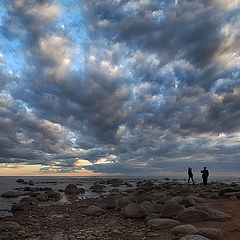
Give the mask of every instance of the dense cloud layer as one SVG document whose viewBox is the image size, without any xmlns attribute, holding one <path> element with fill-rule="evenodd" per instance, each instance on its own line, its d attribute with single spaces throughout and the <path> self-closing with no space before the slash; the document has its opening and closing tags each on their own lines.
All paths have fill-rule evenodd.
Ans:
<svg viewBox="0 0 240 240">
<path fill-rule="evenodd" d="M 159 171 L 179 171 L 190 165 L 200 168 L 205 164 L 222 171 L 236 170 L 240 154 L 239 148 L 240 88 L 240 12 L 237 4 L 224 0 L 219 1 L 211 0 L 178 1 L 158 0 L 80 1 L 65 1 L 16 0 L 0 4 L 7 12 L 1 16 L 0 30 L 2 42 L 14 45 L 14 41 L 20 42 L 22 59 L 12 59 L 13 64 L 18 61 L 22 68 L 20 74 L 15 73 L 14 68 L 9 72 L 4 52 L 0 58 L 0 139 L 0 163 L 43 164 L 42 172 L 72 172 L 83 169 L 92 171 L 96 173 L 149 174 Z M 87 160 L 84 165 L 79 164 L 79 159 Z"/>
</svg>

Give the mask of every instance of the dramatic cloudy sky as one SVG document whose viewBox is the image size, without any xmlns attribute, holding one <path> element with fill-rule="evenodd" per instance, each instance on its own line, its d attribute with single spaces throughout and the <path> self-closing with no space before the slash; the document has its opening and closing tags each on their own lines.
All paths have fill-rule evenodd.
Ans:
<svg viewBox="0 0 240 240">
<path fill-rule="evenodd" d="M 154 175 L 185 171 L 190 164 L 197 173 L 205 165 L 213 172 L 233 174 L 240 171 L 240 9 L 236 0 L 82 0 L 0 0 L 0 175 L 43 174 L 75 174 L 79 175 L 117 174 Z"/>
</svg>

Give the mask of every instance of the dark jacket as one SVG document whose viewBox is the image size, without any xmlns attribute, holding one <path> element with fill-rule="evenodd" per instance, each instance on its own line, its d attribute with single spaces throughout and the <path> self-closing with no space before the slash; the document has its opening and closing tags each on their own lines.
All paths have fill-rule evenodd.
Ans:
<svg viewBox="0 0 240 240">
<path fill-rule="evenodd" d="M 209 171 L 205 169 L 206 170 L 202 170 L 201 172 L 202 174 L 202 178 L 207 178 L 209 175 Z"/>
<path fill-rule="evenodd" d="M 188 169 L 188 173 L 189 177 L 193 177 L 193 174 L 191 169 Z"/>
</svg>

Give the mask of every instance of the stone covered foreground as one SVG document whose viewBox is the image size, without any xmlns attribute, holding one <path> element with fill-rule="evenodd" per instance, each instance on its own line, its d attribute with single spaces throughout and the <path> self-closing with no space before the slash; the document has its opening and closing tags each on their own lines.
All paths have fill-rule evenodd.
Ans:
<svg viewBox="0 0 240 240">
<path fill-rule="evenodd" d="M 98 198 L 81 199 L 77 199 L 78 190 L 73 186 L 66 188 L 72 197 L 72 202 L 65 204 L 61 204 L 56 201 L 48 206 L 42 207 L 38 206 L 39 200 L 38 193 L 32 193 L 30 197 L 26 197 L 19 206 L 12 206 L 13 216 L 0 219 L 0 240 L 20 239 L 41 240 L 74 240 L 78 239 L 89 240 L 105 240 L 128 240 L 140 239 L 169 240 L 240 240 L 240 219 L 239 212 L 240 202 L 239 198 L 240 186 L 236 184 L 229 185 L 216 182 L 211 184 L 207 187 L 196 185 L 189 186 L 175 182 L 139 181 L 136 188 L 129 186 L 125 192 L 118 189 L 121 182 L 106 195 L 102 195 Z M 109 184 L 109 180 L 95 183 L 92 189 L 99 188 L 104 189 L 104 185 Z"/>
</svg>

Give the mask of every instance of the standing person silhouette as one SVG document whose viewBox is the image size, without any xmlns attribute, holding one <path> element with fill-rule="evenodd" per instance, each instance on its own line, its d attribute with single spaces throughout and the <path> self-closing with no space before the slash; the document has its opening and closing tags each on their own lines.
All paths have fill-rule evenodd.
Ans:
<svg viewBox="0 0 240 240">
<path fill-rule="evenodd" d="M 192 169 L 190 166 L 188 169 L 188 176 L 189 176 L 188 180 L 188 184 L 190 184 L 190 180 L 192 180 L 193 184 L 195 184 L 195 182 L 193 178 L 193 174 Z"/>
<path fill-rule="evenodd" d="M 206 187 L 207 183 L 209 174 L 209 172 L 206 168 L 205 166 L 203 170 L 201 170 L 203 181 L 203 183 Z"/>
</svg>

